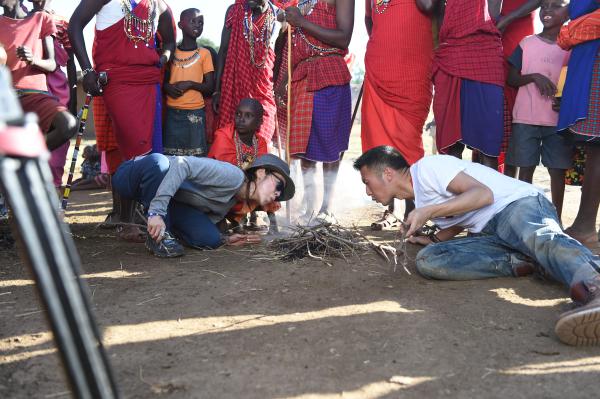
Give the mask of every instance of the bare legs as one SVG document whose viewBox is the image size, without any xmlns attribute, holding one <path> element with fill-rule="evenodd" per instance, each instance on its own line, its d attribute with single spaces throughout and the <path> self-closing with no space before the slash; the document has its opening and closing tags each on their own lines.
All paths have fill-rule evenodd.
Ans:
<svg viewBox="0 0 600 399">
<path fill-rule="evenodd" d="M 477 152 L 477 157 L 473 160 L 481 164 L 487 166 L 495 170 L 499 169 L 498 168 L 498 158 L 486 155 L 480 152 Z M 459 142 L 447 148 L 446 153 L 449 155 L 462 159 L 462 154 L 464 150 L 465 145 Z"/>
<path fill-rule="evenodd" d="M 50 128 L 45 135 L 47 148 L 51 151 L 59 147 L 74 136 L 77 131 L 77 121 L 69 112 L 65 111 L 57 113 L 53 120 Z"/>
<path fill-rule="evenodd" d="M 315 173 L 316 175 L 316 162 L 304 159 L 301 159 L 301 168 L 303 176 L 304 186 L 304 201 L 306 205 L 306 215 L 310 217 L 315 214 L 316 206 L 316 193 L 317 195 Z M 331 207 L 340 165 L 341 157 L 340 160 L 332 163 L 323 163 L 323 200 L 318 213 L 330 214 Z"/>
<path fill-rule="evenodd" d="M 596 219 L 600 202 L 600 145 L 587 144 L 586 149 L 586 157 L 585 178 L 582 189 L 582 193 L 580 205 L 576 218 L 572 226 L 568 230 L 569 234 L 581 242 L 585 244 L 597 245 L 598 239 L 596 231 Z"/>
</svg>

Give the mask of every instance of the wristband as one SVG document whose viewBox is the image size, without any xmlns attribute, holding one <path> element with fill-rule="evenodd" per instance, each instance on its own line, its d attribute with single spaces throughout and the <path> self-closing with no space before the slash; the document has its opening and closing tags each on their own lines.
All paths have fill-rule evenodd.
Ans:
<svg viewBox="0 0 600 399">
<path fill-rule="evenodd" d="M 147 215 L 148 213 L 148 218 L 156 216 L 158 216 L 162 217 L 162 215 L 155 212 L 148 212 Z"/>
<path fill-rule="evenodd" d="M 88 73 L 93 72 L 94 72 L 96 71 L 92 68 L 87 68 L 83 70 L 82 71 L 82 77 L 85 77 Z"/>
</svg>

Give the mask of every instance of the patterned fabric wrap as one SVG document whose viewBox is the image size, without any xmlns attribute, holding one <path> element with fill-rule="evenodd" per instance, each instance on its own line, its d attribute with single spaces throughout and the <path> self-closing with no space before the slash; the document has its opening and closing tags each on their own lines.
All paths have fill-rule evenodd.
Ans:
<svg viewBox="0 0 600 399">
<path fill-rule="evenodd" d="M 341 86 L 349 84 L 351 76 L 344 59 L 347 50 L 337 49 L 319 41 L 313 37 L 296 31 L 292 38 L 292 62 L 293 68 L 291 89 L 292 93 L 291 109 L 290 154 L 306 154 L 313 122 L 314 110 L 314 96 L 316 91 L 332 86 Z M 328 29 L 335 29 L 337 25 L 335 7 L 320 0 L 310 9 L 306 11 L 305 18 L 311 22 Z M 279 107 L 278 112 L 280 132 L 285 132 L 287 127 L 287 115 L 285 107 Z M 278 82 L 287 75 L 287 45 L 286 43 Z M 330 131 L 321 133 L 333 136 L 340 134 L 342 138 L 349 134 L 349 126 L 347 131 Z M 332 51 L 322 52 L 315 48 L 332 49 Z"/>
<path fill-rule="evenodd" d="M 557 40 L 558 45 L 563 49 L 568 50 L 577 45 L 592 40 L 600 39 L 600 9 L 598 9 L 593 12 L 585 15 L 577 19 L 562 27 Z"/>
<path fill-rule="evenodd" d="M 411 164 L 423 157 L 422 130 L 429 113 L 432 97 L 432 88 L 431 71 L 433 55 L 432 24 L 431 18 L 418 9 L 414 0 L 395 0 L 390 2 L 383 13 L 372 12 L 372 0 L 366 0 L 366 13 L 371 16 L 373 24 L 365 56 L 366 73 L 361 127 L 363 151 L 382 145 L 393 145 Z"/>
<path fill-rule="evenodd" d="M 433 71 L 434 75 L 440 69 L 450 75 L 476 81 L 504 86 L 505 76 L 503 65 L 503 52 L 501 36 L 488 12 L 488 0 L 448 0 L 445 11 L 444 20 L 440 32 L 440 44 L 435 53 Z"/>
<path fill-rule="evenodd" d="M 596 57 L 596 58 L 592 75 L 587 118 L 576 123 L 570 128 L 571 132 L 578 135 L 589 137 L 589 138 L 600 137 L 600 51 Z"/>
<path fill-rule="evenodd" d="M 116 150 L 118 147 L 111 120 L 105 105 L 103 97 L 100 96 L 95 98 L 92 104 L 94 119 L 94 125 L 96 136 L 96 143 L 99 151 L 107 151 Z"/>
<path fill-rule="evenodd" d="M 276 108 L 273 91 L 273 70 L 275 54 L 269 43 L 265 44 L 255 40 L 254 51 L 254 58 L 256 63 L 261 63 L 267 51 L 265 66 L 258 68 L 252 64 L 250 56 L 250 46 L 244 35 L 244 16 L 247 11 L 246 1 L 237 1 L 230 8 L 226 17 L 225 26 L 231 30 L 229 43 L 224 70 L 221 79 L 221 94 L 219 108 L 219 113 L 217 117 L 217 127 L 221 128 L 232 122 L 238 105 L 241 100 L 248 97 L 256 99 L 261 103 L 264 109 L 264 121 L 258 134 L 270 142 L 275 130 L 275 120 Z M 253 22 L 255 38 L 261 32 L 266 21 L 266 15 L 264 14 L 258 19 Z"/>
<path fill-rule="evenodd" d="M 162 126 L 161 122 L 162 112 L 160 86 L 162 76 L 161 69 L 157 68 L 159 57 L 153 40 L 147 46 L 142 42 L 135 47 L 133 42 L 129 40 L 124 32 L 124 18 L 104 30 L 96 30 L 93 51 L 92 50 L 96 71 L 108 71 L 109 84 L 104 89 L 103 97 L 106 110 L 110 116 L 114 137 L 121 155 L 125 160 L 154 151 L 162 153 Z M 132 12 L 144 20 L 149 14 L 149 1 L 141 0 Z M 99 150 L 109 150 L 103 146 L 112 144 L 112 138 L 107 138 L 106 142 L 98 145 Z"/>
<path fill-rule="evenodd" d="M 557 130 L 561 131 L 570 127 L 579 121 L 588 118 L 588 113 L 591 82 L 595 62 L 600 48 L 600 39 L 587 41 L 577 45 L 572 50 L 568 65 L 568 71 L 562 97 Z M 600 5 L 596 0 L 580 0 L 569 4 L 569 13 L 572 20 L 576 20 L 599 9 Z"/>
<path fill-rule="evenodd" d="M 323 162 L 336 162 L 340 160 L 341 154 L 348 149 L 349 140 L 351 129 L 351 95 L 350 84 L 326 87 L 314 93 L 313 102 L 313 109 L 319 110 L 313 114 L 310 136 L 303 158 L 314 161 Z"/>
<path fill-rule="evenodd" d="M 329 86 L 346 84 L 350 82 L 351 76 L 343 57 L 349 52 L 346 50 L 338 49 L 322 42 L 297 28 L 293 30 L 292 42 L 293 48 L 292 57 L 293 73 L 292 78 L 293 82 L 306 79 L 308 80 L 307 90 L 316 91 Z M 308 21 L 327 29 L 333 29 L 337 28 L 336 7 L 319 0 L 305 16 Z M 318 48 L 327 49 L 327 52 L 321 52 Z"/>
</svg>

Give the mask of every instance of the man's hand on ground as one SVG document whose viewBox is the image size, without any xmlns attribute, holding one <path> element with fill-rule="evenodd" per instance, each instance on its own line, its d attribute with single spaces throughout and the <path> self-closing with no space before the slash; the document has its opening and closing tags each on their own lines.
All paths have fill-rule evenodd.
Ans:
<svg viewBox="0 0 600 399">
<path fill-rule="evenodd" d="M 249 244 L 256 244 L 262 242 L 262 236 L 254 234 L 250 235 L 240 234 L 234 234 L 230 236 L 226 236 L 225 241 L 225 245 L 236 246 L 243 246 Z"/>
<path fill-rule="evenodd" d="M 162 240 L 164 233 L 166 229 L 166 226 L 162 217 L 157 215 L 148 217 L 147 230 L 149 234 L 156 242 L 160 242 Z"/>
<path fill-rule="evenodd" d="M 416 244 L 424 246 L 426 246 L 433 243 L 431 239 L 429 237 L 423 236 L 412 236 L 407 239 L 408 243 Z"/>
</svg>

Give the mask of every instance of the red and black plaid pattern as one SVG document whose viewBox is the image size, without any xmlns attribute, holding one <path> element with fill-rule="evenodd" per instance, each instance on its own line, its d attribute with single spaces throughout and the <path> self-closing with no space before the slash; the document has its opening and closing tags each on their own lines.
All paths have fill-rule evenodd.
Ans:
<svg viewBox="0 0 600 399">
<path fill-rule="evenodd" d="M 265 112 L 262 125 L 258 134 L 270 142 L 274 133 L 276 107 L 273 92 L 273 68 L 275 56 L 274 52 L 269 45 L 256 41 L 254 47 L 254 60 L 259 65 L 265 57 L 267 51 L 266 61 L 264 67 L 258 68 L 252 64 L 250 56 L 250 47 L 244 36 L 244 15 L 246 11 L 245 1 L 237 1 L 230 9 L 226 17 L 225 26 L 231 29 L 229 45 L 224 70 L 221 79 L 221 93 L 217 126 L 219 128 L 233 122 L 235 111 L 240 101 L 244 98 L 254 98 L 261 102 Z M 264 13 L 260 18 L 253 22 L 255 38 L 259 35 L 266 21 Z"/>
<path fill-rule="evenodd" d="M 102 97 L 97 97 L 93 100 L 92 105 L 97 147 L 99 151 L 109 151 L 119 149 L 111 120 Z"/>
<path fill-rule="evenodd" d="M 450 75 L 480 82 L 504 86 L 505 78 L 503 64 L 503 51 L 500 33 L 489 15 L 486 0 L 447 0 L 444 19 L 439 35 L 440 43 L 434 58 L 434 74 L 438 67 Z"/>
<path fill-rule="evenodd" d="M 578 122 L 570 128 L 573 133 L 591 138 L 594 137 L 600 137 L 600 51 L 596 57 L 593 71 L 591 84 L 587 118 Z"/>
<path fill-rule="evenodd" d="M 293 81 L 308 79 L 307 90 L 316 91 L 329 86 L 348 84 L 352 78 L 343 57 L 348 53 L 347 49 L 338 49 L 320 41 L 304 32 L 294 30 L 292 39 L 293 47 L 292 57 L 293 71 Z M 327 29 L 336 29 L 337 25 L 336 18 L 336 7 L 324 2 L 319 1 L 305 18 L 311 22 Z M 326 52 L 320 52 L 318 48 L 338 51 Z"/>
</svg>

